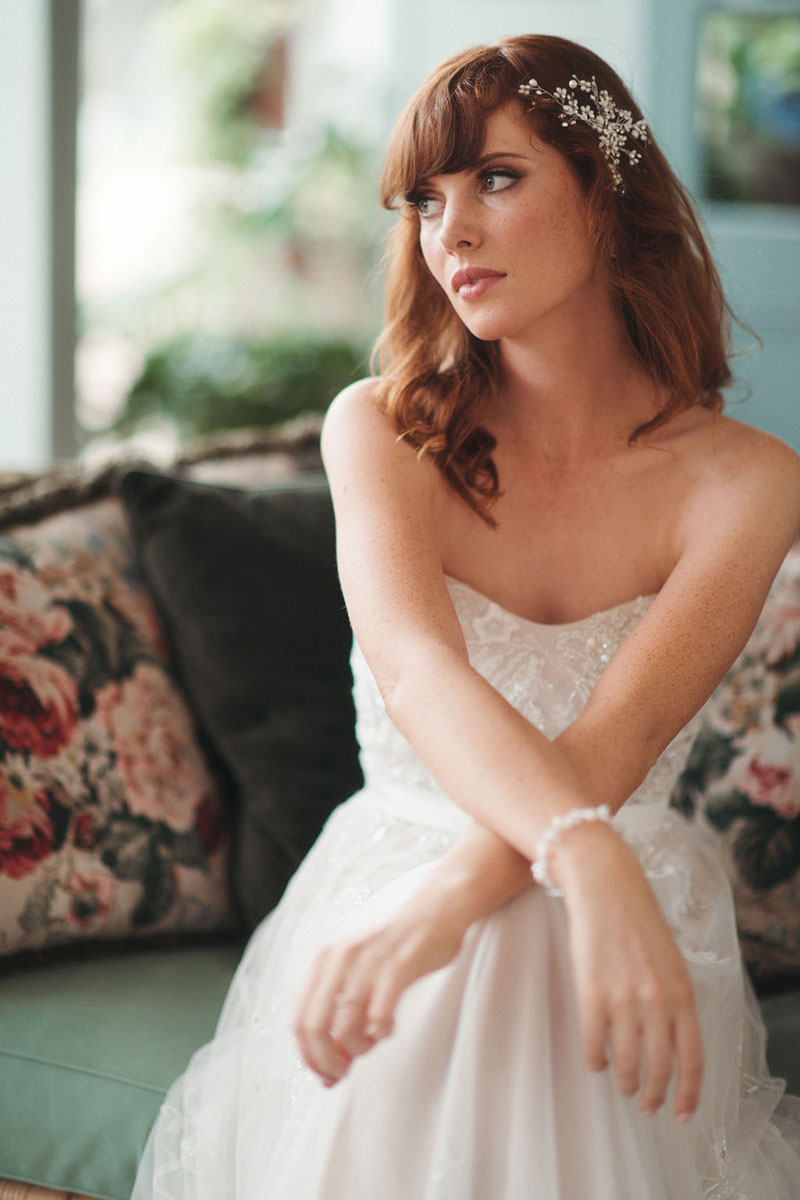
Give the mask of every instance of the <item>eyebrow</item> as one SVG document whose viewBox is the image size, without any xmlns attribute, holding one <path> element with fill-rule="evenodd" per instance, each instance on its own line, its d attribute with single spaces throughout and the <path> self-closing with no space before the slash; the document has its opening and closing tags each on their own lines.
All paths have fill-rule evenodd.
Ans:
<svg viewBox="0 0 800 1200">
<path fill-rule="evenodd" d="M 519 154 L 498 150 L 484 155 L 475 162 L 469 169 L 478 170 L 487 163 L 498 158 L 522 160 L 523 162 L 527 156 Z"/>
<path fill-rule="evenodd" d="M 497 150 L 481 156 L 479 159 L 465 167 L 464 170 L 475 172 L 480 171 L 485 165 L 498 159 L 509 159 L 523 161 L 528 161 L 528 156 L 501 150 Z M 420 189 L 428 184 L 429 177 L 423 177 L 418 182 L 415 187 L 407 193 L 407 199 L 413 199 L 418 193 Z"/>
</svg>

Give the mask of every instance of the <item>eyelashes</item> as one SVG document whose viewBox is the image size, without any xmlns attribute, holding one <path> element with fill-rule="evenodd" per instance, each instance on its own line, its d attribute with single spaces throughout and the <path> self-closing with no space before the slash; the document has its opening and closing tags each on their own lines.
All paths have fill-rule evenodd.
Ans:
<svg viewBox="0 0 800 1200">
<path fill-rule="evenodd" d="M 482 168 L 475 177 L 481 184 L 481 191 L 491 194 L 506 190 L 522 177 L 519 172 L 507 167 Z M 407 210 L 418 214 L 422 220 L 435 214 L 425 210 L 425 205 L 443 203 L 435 197 L 427 193 L 421 188 L 416 188 L 406 194 L 405 201 Z M 498 187 L 490 187 L 489 183 L 493 180 L 499 180 L 504 181 L 504 186 Z"/>
<path fill-rule="evenodd" d="M 501 179 L 505 179 L 513 182 L 519 179 L 521 176 L 519 172 L 508 168 L 497 167 L 499 168 L 489 169 L 482 171 L 479 177 L 485 184 L 490 178 Z M 506 190 L 503 188 L 494 190 Z"/>
</svg>

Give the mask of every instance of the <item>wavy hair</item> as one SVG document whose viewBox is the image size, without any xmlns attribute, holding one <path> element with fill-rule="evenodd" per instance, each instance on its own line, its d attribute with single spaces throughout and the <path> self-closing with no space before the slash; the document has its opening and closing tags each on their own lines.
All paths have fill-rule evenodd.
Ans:
<svg viewBox="0 0 800 1200">
<path fill-rule="evenodd" d="M 499 477 L 492 455 L 496 441 L 479 422 L 501 378 L 498 343 L 479 340 L 466 329 L 425 264 L 419 246 L 419 216 L 409 201 L 422 181 L 431 176 L 468 169 L 481 155 L 487 117 L 499 107 L 515 101 L 537 135 L 564 155 L 584 187 L 597 262 L 617 300 L 631 346 L 649 376 L 666 390 L 667 402 L 654 417 L 631 432 L 629 442 L 665 423 L 672 415 L 697 404 L 717 412 L 724 406 L 721 390 L 732 381 L 728 364 L 731 315 L 692 201 L 651 136 L 636 167 L 623 163 L 624 193 L 616 191 L 595 130 L 580 121 L 565 127 L 557 103 L 537 97 L 534 109 L 518 95 L 519 85 L 533 77 L 550 93 L 573 77 L 592 79 L 637 120 L 643 114 L 616 73 L 598 55 L 567 39 L 535 35 L 508 38 L 492 45 L 469 49 L 448 59 L 424 81 L 401 116 L 390 141 L 380 183 L 381 203 L 402 213 L 388 241 L 384 328 L 373 353 L 373 370 L 381 375 L 375 399 L 395 420 L 400 434 L 423 454 L 430 454 L 452 489 L 488 524 L 495 525 L 488 506 L 499 493 Z"/>
</svg>

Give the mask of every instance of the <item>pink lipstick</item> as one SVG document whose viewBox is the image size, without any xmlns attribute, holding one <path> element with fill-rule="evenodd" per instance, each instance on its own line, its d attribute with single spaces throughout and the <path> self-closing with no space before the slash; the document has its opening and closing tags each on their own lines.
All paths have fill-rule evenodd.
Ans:
<svg viewBox="0 0 800 1200">
<path fill-rule="evenodd" d="M 504 273 L 485 268 L 471 267 L 457 271 L 451 281 L 451 286 L 459 295 L 462 299 L 471 300 L 476 299 L 483 295 L 497 282 L 505 277 Z"/>
</svg>

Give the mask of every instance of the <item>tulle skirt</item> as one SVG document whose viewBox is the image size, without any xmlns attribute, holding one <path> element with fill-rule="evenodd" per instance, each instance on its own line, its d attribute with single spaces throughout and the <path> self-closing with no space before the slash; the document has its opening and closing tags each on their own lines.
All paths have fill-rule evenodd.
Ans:
<svg viewBox="0 0 800 1200">
<path fill-rule="evenodd" d="M 395 1034 L 354 1064 L 347 1079 L 327 1090 L 298 1058 L 291 1030 L 295 1006 L 316 950 L 327 942 L 382 922 L 413 892 L 462 827 L 463 814 L 428 819 L 424 798 L 363 791 L 336 810 L 276 909 L 254 933 L 230 989 L 214 1040 L 196 1054 L 184 1076 L 172 1087 L 148 1141 L 132 1200 L 798 1200 L 800 1190 L 800 1101 L 783 1095 L 783 1082 L 767 1076 L 765 1034 L 757 1003 L 740 963 L 730 886 L 713 853 L 677 813 L 655 806 L 623 808 L 615 822 L 638 853 L 691 972 L 704 1038 L 705 1070 L 700 1109 L 686 1127 L 674 1120 L 669 1102 L 653 1117 L 639 1114 L 637 1097 L 622 1097 L 611 1071 L 591 1073 L 583 1063 L 563 903 L 534 888 L 472 927 L 454 963 L 418 982 L 400 1000 Z"/>
</svg>

